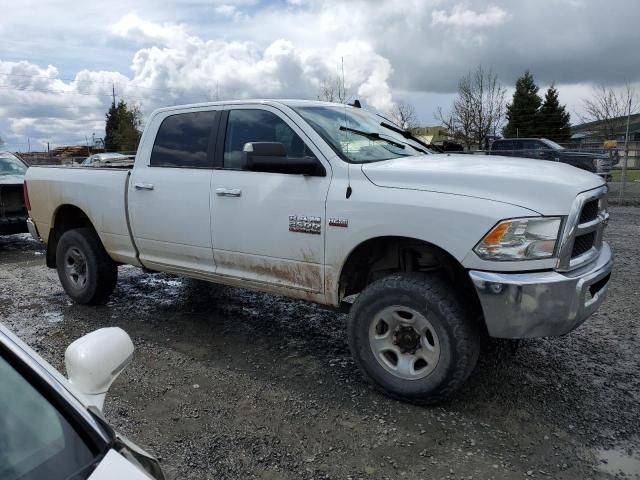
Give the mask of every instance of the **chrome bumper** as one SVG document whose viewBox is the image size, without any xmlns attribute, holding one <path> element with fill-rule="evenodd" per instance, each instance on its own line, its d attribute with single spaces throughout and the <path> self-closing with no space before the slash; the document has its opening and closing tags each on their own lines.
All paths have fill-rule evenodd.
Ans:
<svg viewBox="0 0 640 480">
<path fill-rule="evenodd" d="M 490 336 L 502 338 L 526 338 L 563 335 L 578 327 L 599 307 L 606 297 L 613 259 L 609 245 L 603 242 L 600 253 L 596 260 L 588 266 L 569 272 L 500 273 L 476 271 L 470 271 L 469 274 L 476 288 L 483 311 L 487 328 Z"/>
<path fill-rule="evenodd" d="M 31 218 L 28 218 L 26 222 L 27 224 L 28 231 L 34 239 L 38 241 L 42 241 L 36 226 L 34 222 L 33 222 Z"/>
</svg>

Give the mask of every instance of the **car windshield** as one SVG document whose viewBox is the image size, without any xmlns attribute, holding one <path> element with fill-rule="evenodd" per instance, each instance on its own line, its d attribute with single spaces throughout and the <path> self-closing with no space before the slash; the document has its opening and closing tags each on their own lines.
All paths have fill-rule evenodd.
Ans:
<svg viewBox="0 0 640 480">
<path fill-rule="evenodd" d="M 311 126 L 334 150 L 344 160 L 353 163 L 367 163 L 409 156 L 423 155 L 428 152 L 428 148 L 400 134 L 397 128 L 391 128 L 383 126 L 384 119 L 368 111 L 346 106 L 303 106 L 294 108 Z"/>
<path fill-rule="evenodd" d="M 27 167 L 19 160 L 13 157 L 5 156 L 0 156 L 0 175 L 23 175 L 26 173 Z"/>
<path fill-rule="evenodd" d="M 543 139 L 544 144 L 545 143 L 551 148 L 555 150 L 563 150 L 566 148 L 553 141 L 548 139 Z"/>
<path fill-rule="evenodd" d="M 0 356 L 0 478 L 4 480 L 28 479 L 33 480 L 54 480 L 87 478 L 88 474 L 82 474 L 94 464 L 95 456 L 68 422 L 53 405 L 6 360 Z"/>
</svg>

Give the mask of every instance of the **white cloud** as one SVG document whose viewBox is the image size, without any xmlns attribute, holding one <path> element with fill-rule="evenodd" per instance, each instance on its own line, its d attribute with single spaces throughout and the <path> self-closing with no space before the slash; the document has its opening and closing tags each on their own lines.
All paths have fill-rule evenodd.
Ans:
<svg viewBox="0 0 640 480">
<path fill-rule="evenodd" d="M 228 4 L 223 4 L 218 6 L 213 9 L 217 14 L 235 21 L 245 20 L 249 17 L 234 5 Z"/>
<path fill-rule="evenodd" d="M 166 23 L 161 24 L 141 19 L 135 11 L 128 13 L 110 27 L 112 33 L 115 35 L 141 42 L 147 42 L 174 43 L 183 40 L 187 37 L 184 26 Z"/>
<path fill-rule="evenodd" d="M 205 40 L 197 36 L 185 35 L 178 37 L 163 37 L 163 46 L 155 46 L 141 49 L 135 54 L 132 65 L 134 83 L 150 88 L 163 89 L 169 88 L 177 92 L 173 100 L 190 99 L 202 101 L 211 98 L 215 89 L 226 98 L 273 97 L 293 97 L 314 98 L 321 80 L 338 76 L 342 57 L 348 67 L 345 72 L 345 86 L 375 108 L 386 110 L 392 106 L 391 89 L 388 81 L 392 71 L 390 62 L 379 54 L 366 42 L 343 42 L 324 48 L 311 49 L 298 47 L 288 40 L 278 39 L 263 47 L 252 41 Z"/>
<path fill-rule="evenodd" d="M 26 138 L 72 143 L 104 128 L 104 114 L 110 102 L 111 82 L 115 83 L 117 95 L 142 104 L 146 113 L 158 106 L 214 99 L 218 90 L 221 97 L 315 97 L 321 80 L 337 78 L 344 57 L 345 83 L 350 93 L 385 111 L 396 96 L 416 105 L 424 123 L 432 123 L 434 106 L 448 107 L 459 78 L 478 64 L 493 68 L 507 88 L 528 68 L 541 86 L 555 82 L 570 111 L 579 109 L 581 92 L 600 82 L 612 84 L 639 80 L 640 50 L 628 48 L 640 40 L 640 31 L 634 23 L 640 14 L 640 1 L 607 11 L 607 24 L 617 28 L 603 28 L 601 4 L 579 0 L 396 0 L 289 0 L 276 2 L 252 0 L 217 0 L 178 2 L 167 0 L 112 0 L 107 8 L 95 2 L 21 0 L 11 7 L 11 14 L 0 22 L 0 74 L 10 68 L 15 76 L 0 76 L 0 135 L 8 141 L 26 144 Z"/>
<path fill-rule="evenodd" d="M 29 137 L 33 144 L 79 142 L 95 131 L 100 138 L 104 127 L 104 115 L 111 101 L 111 89 L 115 86 L 117 97 L 142 105 L 144 114 L 159 106 L 215 100 L 218 94 L 221 99 L 242 98 L 315 98 L 321 81 L 339 76 L 342 59 L 348 67 L 345 71 L 345 86 L 351 94 L 372 107 L 387 112 L 393 104 L 389 80 L 392 70 L 390 61 L 378 54 L 367 42 L 349 41 L 314 49 L 298 47 L 290 40 L 276 39 L 264 47 L 252 41 L 207 40 L 190 34 L 180 25 L 154 23 L 141 18 L 132 11 L 110 27 L 113 34 L 126 40 L 154 44 L 139 49 L 134 55 L 131 67 L 133 74 L 130 79 L 118 72 L 82 70 L 69 80 L 61 79 L 55 66 L 41 68 L 29 62 L 0 62 L 0 79 L 9 82 L 5 90 L 0 88 L 0 134 L 9 143 L 20 142 Z M 232 16 L 239 12 L 233 9 L 222 9 Z M 3 104 L 4 98 L 12 100 Z"/>
<path fill-rule="evenodd" d="M 434 10 L 431 15 L 432 17 L 432 25 L 436 25 L 440 24 L 457 27 L 474 28 L 482 28 L 496 26 L 502 24 L 507 18 L 507 12 L 497 6 L 491 5 L 482 13 L 478 13 L 470 9 L 465 4 L 458 4 L 453 7 L 450 14 L 445 10 Z"/>
</svg>

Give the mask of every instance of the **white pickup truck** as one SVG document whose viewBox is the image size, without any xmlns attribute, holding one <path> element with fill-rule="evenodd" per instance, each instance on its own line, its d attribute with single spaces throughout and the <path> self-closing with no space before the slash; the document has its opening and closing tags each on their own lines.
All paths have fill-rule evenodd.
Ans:
<svg viewBox="0 0 640 480">
<path fill-rule="evenodd" d="M 132 169 L 32 167 L 25 176 L 30 232 L 47 243 L 46 265 L 56 268 L 66 293 L 79 304 L 101 303 L 114 289 L 120 264 L 269 292 L 349 310 L 347 333 L 355 361 L 367 379 L 392 397 L 419 403 L 437 402 L 457 390 L 475 367 L 482 336 L 518 339 L 565 334 L 580 325 L 604 300 L 612 267 L 612 253 L 602 234 L 608 220 L 607 188 L 600 177 L 564 164 L 516 158 L 439 154 L 380 116 L 353 106 L 295 100 L 291 101 L 238 101 L 173 107 L 156 110 L 149 119 Z"/>
</svg>

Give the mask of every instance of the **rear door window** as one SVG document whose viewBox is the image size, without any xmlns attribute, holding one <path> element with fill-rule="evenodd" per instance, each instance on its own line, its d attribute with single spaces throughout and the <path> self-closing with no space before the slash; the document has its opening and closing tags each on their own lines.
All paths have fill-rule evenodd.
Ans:
<svg viewBox="0 0 640 480">
<path fill-rule="evenodd" d="M 155 167 L 200 168 L 213 168 L 208 152 L 216 117 L 217 111 L 198 112 L 182 113 L 169 116 L 164 119 L 159 127 L 153 147 L 150 160 L 150 166 Z"/>
</svg>

